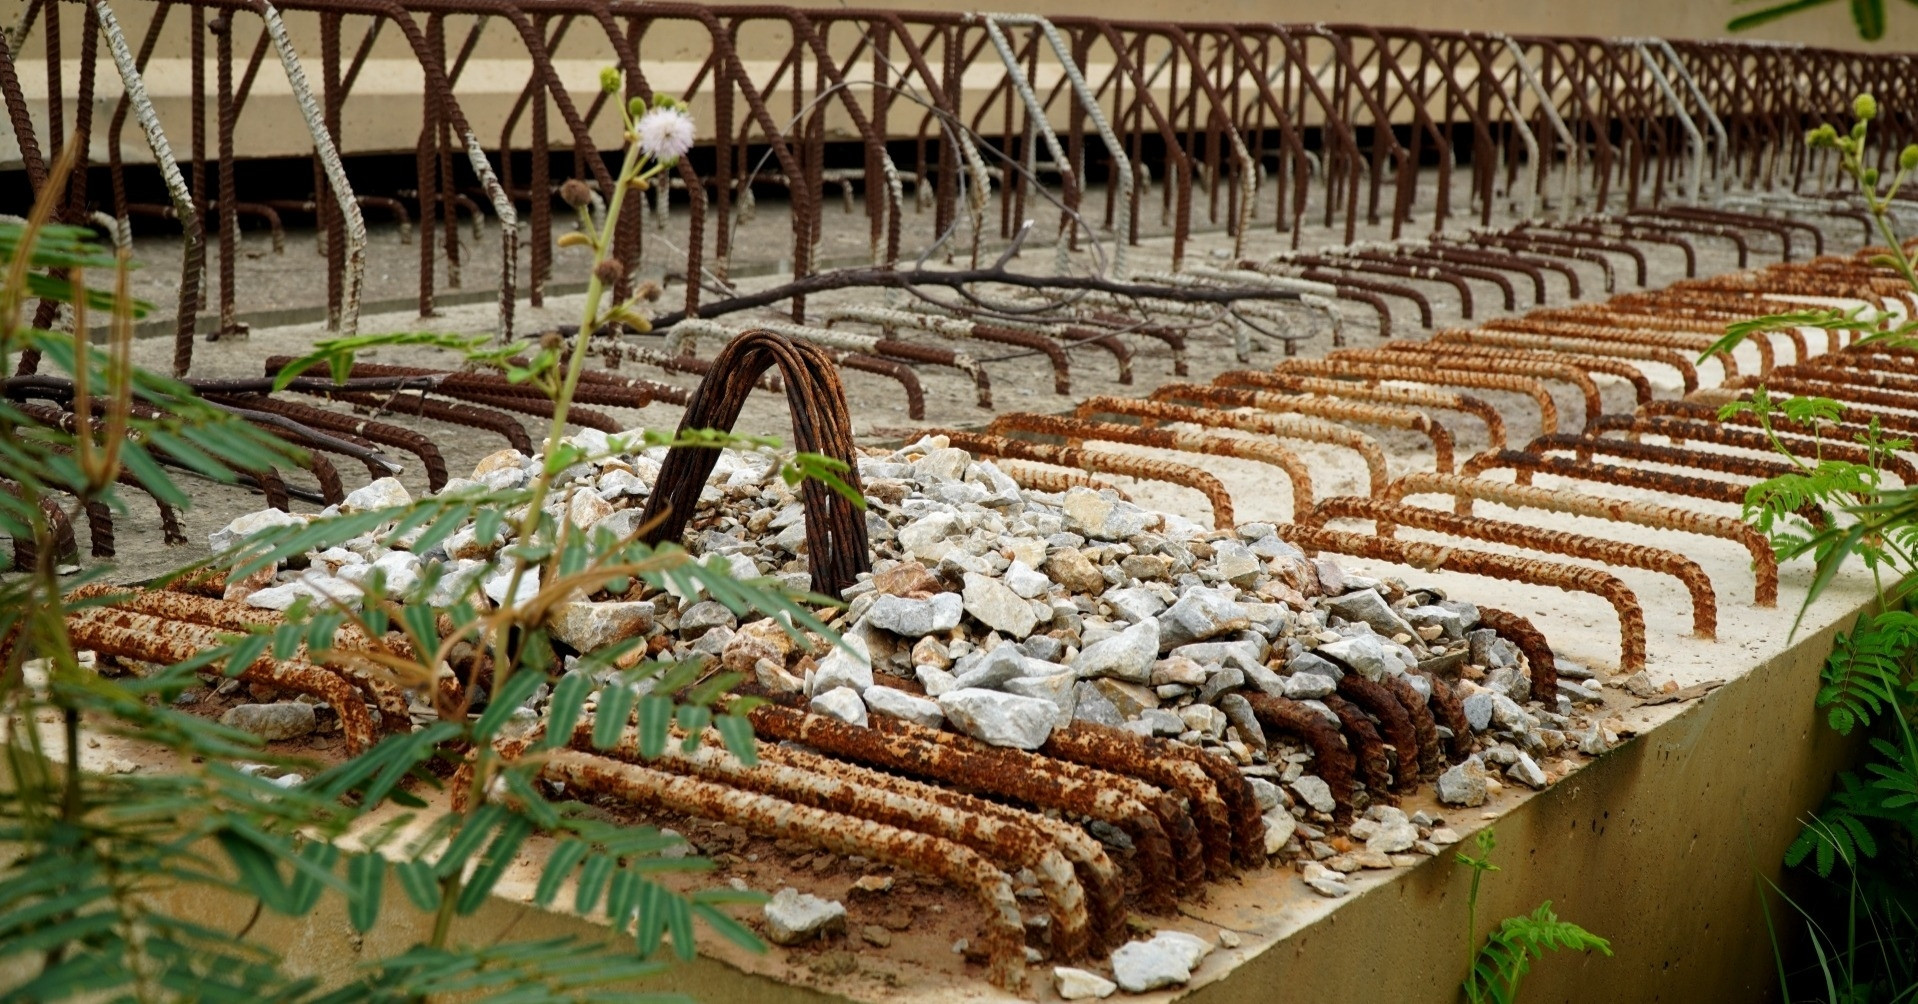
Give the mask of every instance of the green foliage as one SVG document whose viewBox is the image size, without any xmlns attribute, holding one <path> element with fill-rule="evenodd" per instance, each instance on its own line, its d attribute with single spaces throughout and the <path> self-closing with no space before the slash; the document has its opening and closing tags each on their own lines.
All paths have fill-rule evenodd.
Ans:
<svg viewBox="0 0 1918 1004">
<path fill-rule="evenodd" d="M 1830 4 L 1836 0 L 1788 0 L 1755 12 L 1739 16 L 1731 20 L 1727 26 L 1730 31 L 1744 31 L 1792 15 Z M 1867 41 L 1880 41 L 1886 32 L 1887 18 L 1884 0 L 1847 0 L 1852 21 L 1860 37 Z"/>
<path fill-rule="evenodd" d="M 1823 668 L 1816 704 L 1826 710 L 1831 729 L 1848 736 L 1857 724 L 1870 724 L 1873 718 L 1902 707 L 1915 696 L 1908 676 L 1911 659 L 1918 650 L 1918 617 L 1904 610 L 1862 614 L 1852 632 L 1840 632 Z"/>
<path fill-rule="evenodd" d="M 1546 900 L 1531 915 L 1506 918 L 1481 947 L 1465 986 L 1468 1000 L 1509 1004 L 1516 1000 L 1520 982 L 1529 971 L 1533 961 L 1542 958 L 1549 951 L 1598 951 L 1607 956 L 1612 954 L 1608 940 L 1592 934 L 1576 924 L 1560 920 Z"/>
<path fill-rule="evenodd" d="M 465 525 L 492 542 L 531 597 L 496 609 L 470 580 L 446 602 L 415 603 L 443 584 L 437 568 L 408 596 L 391 596 L 376 576 L 359 602 L 297 605 L 280 624 L 229 635 L 187 661 L 110 678 L 81 663 L 67 624 L 70 610 L 109 599 L 72 600 L 68 590 L 107 571 L 63 579 L 41 499 L 121 504 L 122 471 L 166 501 L 188 505 L 165 464 L 233 482 L 236 472 L 292 464 L 299 452 L 175 382 L 131 366 L 127 263 L 97 249 L 80 229 L 43 226 L 53 201 L 44 197 L 25 226 L 1 224 L 0 352 L 38 348 L 51 366 L 69 373 L 78 426 L 64 431 L 0 396 L 0 483 L 0 533 L 35 544 L 36 565 L 0 580 L 0 893 L 0 997 L 18 1001 L 413 1002 L 434 999 L 564 1002 L 633 998 L 620 989 L 659 971 L 661 949 L 690 959 L 697 925 L 750 950 L 760 944 L 729 911 L 757 895 L 666 881 L 711 867 L 703 858 L 665 855 L 682 841 L 649 827 L 616 825 L 588 806 L 551 795 L 538 778 L 544 754 L 572 740 L 593 703 L 592 742 L 656 757 L 683 729 L 685 745 L 711 734 L 751 763 L 750 700 L 728 697 L 739 677 L 698 662 L 640 661 L 637 641 L 576 655 L 544 630 L 546 611 L 577 596 L 669 588 L 778 618 L 791 634 L 834 635 L 806 606 L 823 598 L 784 594 L 767 580 L 734 580 L 724 561 L 700 562 L 678 547 L 577 531 L 553 515 L 556 475 L 591 456 L 561 438 L 585 347 L 576 344 L 532 383 L 551 391 L 556 409 L 542 470 L 525 490 L 452 493 L 389 509 L 339 514 L 259 534 L 238 549 L 165 578 L 218 570 L 234 579 L 364 535 L 426 551 Z M 242 672 L 264 654 L 344 667 L 432 701 L 433 719 L 335 763 L 271 755 L 253 737 L 184 711 L 173 702 L 191 688 Z M 289 975 L 249 932 L 209 921 L 197 901 L 211 894 L 246 897 L 260 913 L 302 918 L 333 901 L 381 957 L 321 981 Z M 525 941 L 466 926 L 535 838 L 550 843 L 535 899 L 599 916 L 631 942 Z M 480 354 L 474 338 L 408 333 L 330 340 L 281 372 L 280 385 L 321 364 L 341 378 L 357 353 L 388 346 L 427 346 Z M 27 300 L 44 295 L 72 305 L 81 332 L 87 308 L 112 311 L 112 335 L 103 349 L 72 333 L 33 330 L 21 322 Z M 90 735 L 117 736 L 163 756 L 165 769 L 121 774 L 73 769 Z M 480 709 L 436 683 L 459 649 L 484 653 L 492 669 L 489 704 Z M 667 445 L 777 450 L 776 441 L 710 432 L 647 434 L 614 449 Z M 789 483 L 815 477 L 845 492 L 844 464 L 804 455 L 782 462 Z M 533 732 L 517 713 L 545 685 L 552 690 Z M 629 184 L 657 168 L 631 147 L 620 178 Z M 87 270 L 113 269 L 117 289 L 104 297 L 84 284 Z M 334 649 L 335 635 L 351 627 L 372 649 Z M 74 158 L 69 149 L 42 191 L 58 192 Z M 590 296 L 581 331 L 605 321 Z M 592 242 L 597 273 L 610 241 Z M 269 778 L 289 770 L 305 776 L 298 784 Z"/>
<path fill-rule="evenodd" d="M 1878 603 L 1837 639 L 1823 667 L 1815 700 L 1831 729 L 1842 735 L 1869 730 L 1861 768 L 1841 772 L 1832 791 L 1789 846 L 1783 860 L 1788 867 L 1808 866 L 1821 878 L 1846 884 L 1845 900 L 1825 907 L 1845 914 L 1842 934 L 1835 935 L 1819 922 L 1820 912 L 1783 897 L 1806 920 L 1817 969 L 1798 974 L 1811 995 L 1828 1002 L 1908 1002 L 1918 998 L 1918 926 L 1909 910 L 1918 893 L 1910 863 L 1918 838 L 1918 619 L 1911 609 L 1918 558 L 1918 485 L 1887 486 L 1881 468 L 1890 452 L 1910 449 L 1910 441 L 1886 438 L 1875 420 L 1849 437 L 1867 450 L 1866 463 L 1842 462 L 1789 450 L 1777 431 L 1782 424 L 1819 442 L 1847 417 L 1842 404 L 1818 397 L 1775 398 L 1761 386 L 1720 415 L 1752 415 L 1794 470 L 1751 487 L 1744 514 L 1770 540 L 1781 559 L 1811 558 L 1816 568 L 1799 618 L 1848 562 L 1863 564 L 1878 585 Z M 1918 277 L 1902 241 L 1891 225 L 1889 206 L 1910 171 L 1918 168 L 1918 147 L 1901 151 L 1895 176 L 1886 184 L 1865 161 L 1869 123 L 1881 110 L 1869 94 L 1854 101 L 1855 124 L 1845 134 L 1826 124 L 1807 134 L 1810 147 L 1836 152 L 1841 170 L 1854 179 L 1887 250 L 1872 261 L 1896 270 L 1917 293 Z M 1728 353 L 1753 336 L 1790 327 L 1811 327 L 1849 336 L 1853 344 L 1904 350 L 1918 347 L 1918 321 L 1863 308 L 1800 310 L 1735 324 L 1706 354 Z M 1883 4 L 1858 2 L 1853 9 L 1867 35 L 1883 33 Z M 1788 1000 L 1807 996 L 1798 992 L 1773 928 L 1781 985 Z"/>
<path fill-rule="evenodd" d="M 1609 941 L 1573 923 L 1559 920 L 1548 899 L 1529 914 L 1504 918 L 1473 954 L 1462 989 L 1470 1004 L 1511 1004 L 1516 1000 L 1521 980 L 1529 973 L 1532 963 L 1551 951 L 1598 951 L 1609 957 L 1612 953 Z M 1501 870 L 1489 860 L 1496 843 L 1495 831 L 1489 827 L 1476 834 L 1477 857 L 1461 850 L 1455 856 L 1457 861 L 1473 870 L 1467 902 L 1469 945 L 1477 942 L 1476 911 L 1484 875 Z"/>
</svg>

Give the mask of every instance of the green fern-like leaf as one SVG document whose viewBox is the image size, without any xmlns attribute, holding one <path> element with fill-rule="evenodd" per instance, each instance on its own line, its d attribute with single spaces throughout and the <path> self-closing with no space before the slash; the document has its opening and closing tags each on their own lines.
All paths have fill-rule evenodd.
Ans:
<svg viewBox="0 0 1918 1004">
<path fill-rule="evenodd" d="M 1532 962 L 1551 951 L 1598 951 L 1607 956 L 1612 954 L 1608 940 L 1592 933 L 1574 923 L 1560 920 L 1552 910 L 1550 901 L 1545 901 L 1531 915 L 1506 918 L 1482 946 L 1468 977 L 1466 989 L 1468 999 L 1508 1004 L 1515 1001 L 1521 980 L 1529 972 Z"/>
<path fill-rule="evenodd" d="M 1866 724 L 1900 703 L 1901 695 L 1907 691 L 1906 668 L 1918 646 L 1918 618 L 1901 610 L 1882 614 L 1861 616 L 1851 633 L 1839 635 L 1822 671 L 1816 705 L 1827 710 L 1829 726 L 1841 734 L 1850 734 L 1855 725 Z"/>
</svg>

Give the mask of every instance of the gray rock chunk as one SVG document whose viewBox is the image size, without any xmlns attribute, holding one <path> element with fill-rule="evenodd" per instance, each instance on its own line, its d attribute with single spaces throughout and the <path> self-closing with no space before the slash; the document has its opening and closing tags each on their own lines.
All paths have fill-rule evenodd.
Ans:
<svg viewBox="0 0 1918 1004">
<path fill-rule="evenodd" d="M 253 734 L 267 741 L 277 741 L 301 737 L 315 731 L 317 723 L 314 707 L 296 700 L 269 704 L 242 704 L 228 710 L 220 717 L 221 724 Z"/>
<path fill-rule="evenodd" d="M 1240 666 L 1246 676 L 1249 684 L 1263 693 L 1273 696 L 1285 696 L 1287 679 L 1263 665 Z"/>
<path fill-rule="evenodd" d="M 1397 820 L 1381 824 L 1379 828 L 1366 842 L 1366 850 L 1377 853 L 1393 854 L 1408 851 L 1419 838 L 1418 829 L 1400 813 Z"/>
<path fill-rule="evenodd" d="M 1296 700 L 1316 699 L 1325 697 L 1335 692 L 1338 686 L 1334 679 L 1316 672 L 1300 672 L 1286 678 L 1284 696 Z"/>
<path fill-rule="evenodd" d="M 230 549 L 250 537 L 274 528 L 305 524 L 306 520 L 302 517 L 275 509 L 268 509 L 238 517 L 221 529 L 213 532 L 208 538 L 210 549 L 216 554 Z"/>
<path fill-rule="evenodd" d="M 1369 624 L 1378 634 L 1389 638 L 1401 633 L 1414 634 L 1413 628 L 1394 612 L 1380 594 L 1371 590 L 1359 590 L 1326 600 L 1323 605 L 1326 610 L 1347 620 Z"/>
<path fill-rule="evenodd" d="M 1088 681 L 1080 681 L 1075 685 L 1074 698 L 1074 716 L 1076 720 L 1113 727 L 1122 726 L 1126 720 L 1117 707 L 1100 688 Z"/>
<path fill-rule="evenodd" d="M 871 686 L 861 695 L 869 709 L 875 713 L 937 729 L 943 724 L 944 716 L 936 702 L 888 686 Z"/>
<path fill-rule="evenodd" d="M 1264 571 L 1263 561 L 1247 545 L 1231 540 L 1221 540 L 1214 544 L 1213 564 L 1222 579 L 1242 587 L 1250 587 Z"/>
<path fill-rule="evenodd" d="M 1321 778 L 1315 775 L 1305 775 L 1290 783 L 1291 790 L 1307 805 L 1317 812 L 1330 813 L 1336 809 L 1336 802 L 1327 783 Z"/>
<path fill-rule="evenodd" d="M 1358 635 L 1319 646 L 1316 651 L 1320 656 L 1336 660 L 1367 679 L 1377 681 L 1387 674 L 1401 669 L 1398 659 L 1389 656 L 1376 635 Z"/>
<path fill-rule="evenodd" d="M 1208 639 L 1224 633 L 1241 630 L 1249 626 L 1249 617 L 1241 605 L 1209 589 L 1191 589 L 1160 616 L 1160 648 L 1163 653 L 1184 645 Z"/>
<path fill-rule="evenodd" d="M 1499 728 L 1515 731 L 1525 731 L 1537 726 L 1536 720 L 1514 701 L 1505 695 L 1494 693 L 1492 697 L 1492 723 Z"/>
<path fill-rule="evenodd" d="M 1149 941 L 1128 943 L 1112 953 L 1111 962 L 1116 981 L 1120 987 L 1130 993 L 1140 993 L 1159 988 L 1182 985 L 1190 981 L 1189 951 L 1182 945 L 1155 938 Z"/>
<path fill-rule="evenodd" d="M 1144 724 L 1152 734 L 1173 736 L 1181 734 L 1187 727 L 1185 720 L 1178 714 L 1166 709 L 1152 708 L 1141 711 L 1137 718 L 1138 722 Z"/>
<path fill-rule="evenodd" d="M 1096 491 L 1081 487 L 1068 489 L 1061 502 L 1069 529 L 1092 539 L 1123 541 L 1142 532 L 1161 521 L 1160 515 L 1126 502 L 1106 498 Z"/>
<path fill-rule="evenodd" d="M 860 693 L 874 684 L 870 652 L 865 640 L 858 632 L 848 632 L 842 636 L 843 645 L 835 645 L 819 663 L 814 679 L 815 693 L 843 686 Z"/>
<path fill-rule="evenodd" d="M 1529 754 L 1520 753 L 1515 763 L 1506 769 L 1506 773 L 1508 777 L 1535 790 L 1543 789 L 1550 782 L 1544 772 Z"/>
<path fill-rule="evenodd" d="M 413 500 L 403 483 L 393 477 L 382 477 L 346 495 L 340 506 L 342 512 L 356 512 L 411 505 Z"/>
<path fill-rule="evenodd" d="M 963 732 L 989 744 L 1030 750 L 1041 746 L 1050 735 L 1057 718 L 1058 706 L 1046 700 L 978 688 L 962 688 L 945 693 L 937 701 L 946 718 Z"/>
<path fill-rule="evenodd" d="M 767 938 L 777 944 L 789 946 L 803 943 L 830 933 L 842 933 L 846 927 L 846 909 L 841 903 L 798 892 L 790 887 L 783 887 L 763 906 Z"/>
<path fill-rule="evenodd" d="M 911 598 L 888 594 L 880 595 L 866 613 L 867 624 L 907 638 L 917 638 L 934 633 L 948 631 L 958 626 L 963 610 L 963 601 L 960 595 L 952 593 L 939 593 L 927 598 Z"/>
<path fill-rule="evenodd" d="M 954 683 L 954 689 L 979 688 L 997 688 L 1009 680 L 1026 674 L 1028 659 L 1016 645 L 1002 644 L 987 653 L 970 667 L 958 675 Z"/>
<path fill-rule="evenodd" d="M 1256 750 L 1265 750 L 1268 745 L 1268 740 L 1249 702 L 1243 695 L 1236 693 L 1227 693 L 1218 698 L 1216 705 L 1225 715 L 1230 725 L 1238 731 L 1242 740 Z"/>
<path fill-rule="evenodd" d="M 1117 984 L 1087 970 L 1072 967 L 1058 966 L 1053 969 L 1055 990 L 1062 1000 L 1102 999 L 1111 995 L 1117 988 Z"/>
<path fill-rule="evenodd" d="M 1465 697 L 1461 703 L 1468 726 L 1475 732 L 1481 732 L 1490 727 L 1493 711 L 1493 693 L 1483 690 L 1477 690 Z"/>
<path fill-rule="evenodd" d="M 1245 780 L 1247 787 L 1253 796 L 1256 804 L 1262 813 L 1281 807 L 1285 804 L 1285 796 L 1278 785 L 1264 778 L 1247 776 Z"/>
<path fill-rule="evenodd" d="M 652 625 L 656 608 L 651 600 L 636 601 L 592 602 L 580 601 L 557 604 L 548 615 L 547 625 L 554 638 L 582 653 L 590 652 L 646 632 Z"/>
<path fill-rule="evenodd" d="M 1053 727 L 1067 727 L 1074 717 L 1078 678 L 1074 672 L 1067 671 L 1045 675 L 1023 676 L 1009 680 L 1000 688 L 1006 693 L 1049 701 L 1057 710 Z"/>
<path fill-rule="evenodd" d="M 1049 579 L 1020 560 L 1013 560 L 1002 575 L 1003 583 L 1020 597 L 1029 599 L 1036 598 L 1045 593 L 1050 584 Z"/>
<path fill-rule="evenodd" d="M 1433 604 L 1411 607 L 1405 611 L 1405 619 L 1415 627 L 1437 626 L 1441 632 L 1441 637 L 1457 641 L 1464 637 L 1464 621 L 1458 612 L 1444 606 Z"/>
<path fill-rule="evenodd" d="M 1231 666 L 1243 670 L 1259 665 L 1265 654 L 1261 644 L 1246 640 L 1232 640 L 1195 643 L 1179 646 L 1170 652 L 1171 656 L 1187 658 L 1202 664 Z"/>
<path fill-rule="evenodd" d="M 1452 767 L 1440 775 L 1436 785 L 1437 796 L 1443 804 L 1467 807 L 1475 807 L 1484 804 L 1489 792 L 1486 772 L 1476 757 Z"/>
<path fill-rule="evenodd" d="M 831 717 L 850 724 L 862 727 L 868 726 L 867 708 L 858 691 L 850 687 L 840 686 L 815 694 L 810 703 L 810 709 L 815 713 Z"/>
<path fill-rule="evenodd" d="M 1244 685 L 1246 680 L 1244 672 L 1237 667 L 1222 667 L 1208 674 L 1198 693 L 1197 698 L 1202 703 L 1215 704 L 1221 696 Z"/>
<path fill-rule="evenodd" d="M 1137 622 L 1157 615 L 1166 609 L 1166 605 L 1155 590 L 1143 586 L 1108 590 L 1102 598 L 1112 606 L 1115 612 L 1128 621 Z"/>
<path fill-rule="evenodd" d="M 1116 635 L 1087 645 L 1071 665 L 1081 678 L 1108 677 L 1141 684 L 1149 682 L 1152 666 L 1160 650 L 1161 624 L 1156 618 L 1146 617 Z"/>
<path fill-rule="evenodd" d="M 999 580 L 972 571 L 964 574 L 963 609 L 988 627 L 1017 639 L 1024 639 L 1036 627 L 1038 620 L 1031 603 Z"/>
</svg>

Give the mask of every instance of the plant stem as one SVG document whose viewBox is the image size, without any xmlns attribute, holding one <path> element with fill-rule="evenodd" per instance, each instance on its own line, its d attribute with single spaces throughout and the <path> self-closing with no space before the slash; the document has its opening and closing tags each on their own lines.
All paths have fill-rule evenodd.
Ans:
<svg viewBox="0 0 1918 1004">
<path fill-rule="evenodd" d="M 522 544 L 530 541 L 537 531 L 555 472 L 552 466 L 562 444 L 569 409 L 582 375 L 588 338 L 598 327 L 601 304 L 606 291 L 597 266 L 609 257 L 626 194 L 639 174 L 645 158 L 636 140 L 630 140 L 595 245 L 594 266 L 586 292 L 579 337 L 568 358 L 566 374 L 553 400 L 553 416 L 543 448 L 541 467 L 535 477 L 517 538 Z M 500 693 L 517 664 L 507 651 L 510 622 L 503 620 L 492 640 L 494 675 L 492 693 Z M 494 759 L 490 743 L 477 743 L 471 792 L 473 805 L 481 805 L 493 775 Z M 514 605 L 528 567 L 525 557 L 516 555 L 502 605 Z"/>
</svg>

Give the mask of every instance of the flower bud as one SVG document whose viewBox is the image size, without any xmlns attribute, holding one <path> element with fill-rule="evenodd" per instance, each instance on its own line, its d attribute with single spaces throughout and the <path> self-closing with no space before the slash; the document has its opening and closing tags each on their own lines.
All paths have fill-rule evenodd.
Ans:
<svg viewBox="0 0 1918 1004">
<path fill-rule="evenodd" d="M 644 280 L 636 287 L 634 295 L 637 300 L 648 302 L 656 302 L 662 294 L 662 290 L 659 284 L 652 280 Z"/>
<path fill-rule="evenodd" d="M 539 340 L 540 348 L 545 351 L 558 351 L 564 347 L 565 341 L 564 336 L 556 331 L 549 331 L 541 334 Z"/>
<path fill-rule="evenodd" d="M 1868 121 L 1874 118 L 1877 112 L 1877 105 L 1874 97 L 1868 93 L 1857 95 L 1854 101 L 1853 108 L 1855 117 L 1861 120 Z"/>
<path fill-rule="evenodd" d="M 578 179 L 569 179 L 560 186 L 560 197 L 569 206 L 575 209 L 583 208 L 592 202 L 592 191 L 586 184 Z"/>
<path fill-rule="evenodd" d="M 625 267 L 619 259 L 611 257 L 607 257 L 594 266 L 594 277 L 604 285 L 610 286 L 616 284 L 624 277 Z"/>
<path fill-rule="evenodd" d="M 635 96 L 629 100 L 627 108 L 629 114 L 632 118 L 636 119 L 644 115 L 649 109 L 649 105 L 644 98 Z"/>
<path fill-rule="evenodd" d="M 1918 170 L 1918 144 L 1911 144 L 1902 150 L 1899 157 L 1899 165 L 1901 169 L 1907 171 Z"/>
<path fill-rule="evenodd" d="M 613 94 L 619 91 L 622 83 L 620 70 L 616 67 L 609 66 L 602 69 L 600 73 L 600 84 L 603 91 L 608 94 Z"/>
<path fill-rule="evenodd" d="M 1861 174 L 1861 180 L 1863 185 L 1868 188 L 1875 188 L 1880 180 L 1880 171 L 1876 168 L 1867 168 Z"/>
</svg>

